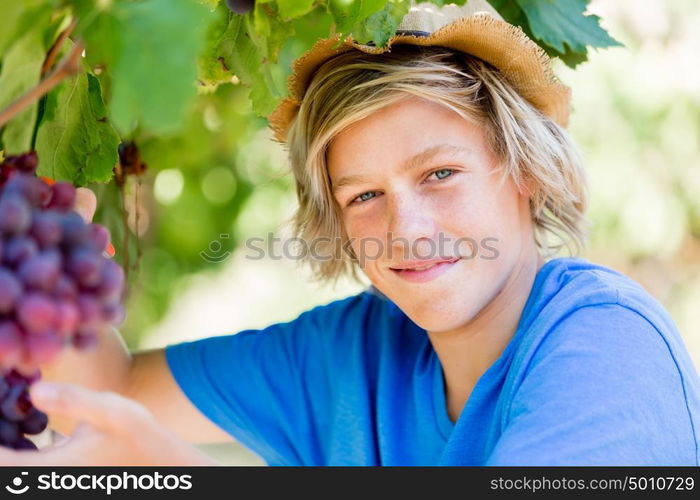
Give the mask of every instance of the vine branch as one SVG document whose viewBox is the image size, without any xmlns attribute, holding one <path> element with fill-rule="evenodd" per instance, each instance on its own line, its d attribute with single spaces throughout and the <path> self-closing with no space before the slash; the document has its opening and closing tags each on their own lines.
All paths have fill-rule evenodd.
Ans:
<svg viewBox="0 0 700 500">
<path fill-rule="evenodd" d="M 64 42 L 73 32 L 77 24 L 77 19 L 74 18 L 66 29 L 61 32 L 56 40 L 49 50 L 41 69 L 41 74 L 42 78 L 50 70 L 54 63 L 56 58 L 57 57 Z"/>
<path fill-rule="evenodd" d="M 15 101 L 0 113 L 0 127 L 2 127 L 15 116 L 20 113 L 27 107 L 42 97 L 49 92 L 63 80 L 68 77 L 78 73 L 80 67 L 79 63 L 81 55 L 84 49 L 84 44 L 81 42 L 77 42 L 69 53 L 52 73 L 33 88 Z"/>
</svg>

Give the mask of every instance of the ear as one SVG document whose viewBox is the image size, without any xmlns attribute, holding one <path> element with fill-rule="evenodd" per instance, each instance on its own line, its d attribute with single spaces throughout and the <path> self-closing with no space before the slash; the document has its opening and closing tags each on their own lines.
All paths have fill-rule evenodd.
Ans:
<svg viewBox="0 0 700 500">
<path fill-rule="evenodd" d="M 524 176 L 520 183 L 519 192 L 520 195 L 526 197 L 532 197 L 537 190 L 537 186 L 535 180 L 528 176 Z"/>
</svg>

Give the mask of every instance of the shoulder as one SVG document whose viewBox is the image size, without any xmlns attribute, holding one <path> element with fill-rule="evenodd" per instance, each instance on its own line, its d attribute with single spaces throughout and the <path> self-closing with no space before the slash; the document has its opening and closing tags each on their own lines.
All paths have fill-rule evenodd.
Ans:
<svg viewBox="0 0 700 500">
<path fill-rule="evenodd" d="M 538 274 L 522 318 L 523 344 L 534 352 L 594 343 L 602 354 L 633 347 L 633 352 L 641 353 L 646 350 L 658 357 L 672 358 L 686 353 L 680 334 L 666 309 L 640 285 L 629 277 L 611 268 L 591 263 L 584 259 L 565 258 L 547 262 Z"/>
<path fill-rule="evenodd" d="M 373 288 L 369 288 L 357 294 L 316 306 L 301 313 L 294 319 L 288 322 L 272 325 L 262 331 L 266 337 L 275 337 L 277 342 L 287 343 L 295 349 L 309 350 L 319 352 L 316 350 L 347 352 L 351 345 L 380 339 L 389 333 L 398 335 L 399 325 L 405 322 L 405 317 L 395 304 Z"/>
<path fill-rule="evenodd" d="M 365 328 L 369 321 L 385 321 L 401 317 L 401 313 L 397 306 L 373 287 L 351 296 L 314 307 L 302 313 L 294 320 L 286 324 L 299 323 L 323 330 L 355 330 Z"/>
<path fill-rule="evenodd" d="M 610 326 L 631 323 L 651 331 L 655 330 L 664 335 L 677 336 L 676 327 L 665 308 L 639 284 L 629 277 L 611 268 L 593 263 L 581 258 L 562 258 L 549 261 L 541 269 L 537 276 L 521 320 L 524 329 L 547 330 L 554 328 L 569 317 L 595 316 L 599 322 L 606 323 L 613 322 Z"/>
<path fill-rule="evenodd" d="M 559 390 L 576 394 L 576 401 L 597 411 L 609 411 L 620 401 L 619 411 L 631 413 L 636 404 L 640 414 L 650 411 L 663 414 L 667 422 L 672 422 L 693 434 L 700 421 L 700 381 L 691 358 L 673 321 L 664 307 L 636 282 L 618 271 L 580 259 L 559 259 L 547 263 L 536 281 L 528 304 L 513 366 L 510 375 L 512 384 L 510 390 L 521 395 L 520 406 L 531 407 L 533 400 L 548 401 Z"/>
</svg>

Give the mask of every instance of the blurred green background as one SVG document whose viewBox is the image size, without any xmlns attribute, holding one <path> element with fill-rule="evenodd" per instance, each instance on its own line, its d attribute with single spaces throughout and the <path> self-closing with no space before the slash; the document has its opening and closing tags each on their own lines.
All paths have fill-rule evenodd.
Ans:
<svg viewBox="0 0 700 500">
<path fill-rule="evenodd" d="M 365 285 L 343 281 L 335 287 L 311 283 L 308 272 L 289 260 L 248 260 L 252 252 L 241 246 L 245 238 L 287 234 L 285 223 L 297 203 L 283 148 L 271 141 L 265 120 L 253 116 L 246 89 L 235 83 L 210 92 L 204 87 L 189 117 L 184 135 L 151 137 L 139 143 L 149 171 L 140 178 L 130 177 L 123 194 L 129 217 L 122 221 L 121 211 L 110 209 L 120 204 L 114 183 L 94 186 L 102 205 L 95 219 L 111 227 L 114 239 L 122 240 L 126 224 L 133 233 L 129 244 L 130 284 L 127 318 L 121 329 L 132 349 L 141 349 L 264 326 L 291 319 L 313 306 L 359 292 Z M 700 365 L 700 64 L 700 3 L 694 0 L 619 0 L 615 2 L 594 1 L 588 11 L 602 16 L 602 25 L 627 47 L 593 51 L 589 61 L 573 71 L 557 63 L 557 73 L 573 90 L 573 112 L 570 129 L 583 151 L 590 179 L 592 238 L 584 257 L 623 272 L 639 282 L 670 311 L 696 363 Z M 225 463 L 256 464 L 261 461 L 238 445 L 205 446 L 206 450 Z M 282 51 L 282 59 L 295 53 L 292 40 Z"/>
</svg>

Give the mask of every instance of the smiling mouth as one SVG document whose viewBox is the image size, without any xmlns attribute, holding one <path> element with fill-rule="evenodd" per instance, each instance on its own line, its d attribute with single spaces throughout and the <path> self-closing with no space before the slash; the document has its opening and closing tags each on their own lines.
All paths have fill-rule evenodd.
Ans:
<svg viewBox="0 0 700 500">
<path fill-rule="evenodd" d="M 451 258 L 453 259 L 448 259 L 437 261 L 432 262 L 421 266 L 401 268 L 396 268 L 392 267 L 391 270 L 398 272 L 418 272 L 425 271 L 434 267 L 437 265 L 449 263 L 450 264 L 455 262 L 459 260 L 459 258 Z"/>
</svg>

